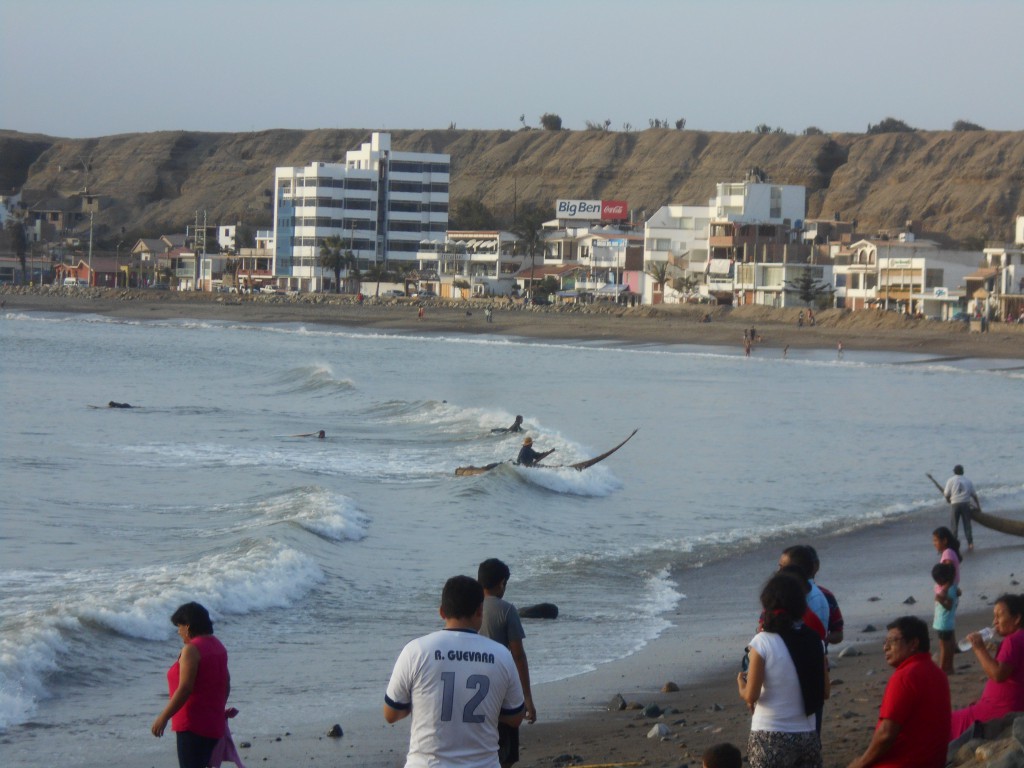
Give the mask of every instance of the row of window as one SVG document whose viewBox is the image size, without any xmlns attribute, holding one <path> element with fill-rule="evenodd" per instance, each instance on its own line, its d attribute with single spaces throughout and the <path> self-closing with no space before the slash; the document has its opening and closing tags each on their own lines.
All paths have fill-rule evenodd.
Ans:
<svg viewBox="0 0 1024 768">
<path fill-rule="evenodd" d="M 327 177 L 296 177 L 295 182 L 295 188 L 337 188 L 353 190 L 368 190 L 372 191 L 377 189 L 377 183 L 374 179 L 351 178 L 342 178 L 338 179 Z M 286 191 L 291 188 L 291 180 L 282 178 L 279 182 L 279 188 Z"/>
<path fill-rule="evenodd" d="M 400 221 L 390 220 L 388 223 L 388 231 L 395 232 L 438 232 L 443 233 L 447 231 L 447 225 L 443 222 L 431 222 L 426 224 L 419 222 Z"/>
<path fill-rule="evenodd" d="M 327 198 L 303 198 L 301 199 L 296 199 L 291 203 L 296 207 L 321 208 L 333 208 L 355 210 L 364 210 L 375 211 L 377 208 L 377 202 L 371 199 L 349 198 L 338 200 Z"/>
<path fill-rule="evenodd" d="M 311 227 L 332 228 L 347 231 L 375 231 L 377 222 L 367 219 L 342 219 L 326 217 L 280 217 L 279 222 L 279 229 L 292 229 L 296 227 Z"/>
<path fill-rule="evenodd" d="M 428 183 L 409 181 L 400 181 L 392 180 L 388 183 L 390 192 L 409 193 L 448 193 L 449 189 L 448 183 L 440 182 L 432 182 Z"/>
<path fill-rule="evenodd" d="M 402 160 L 398 161 L 392 160 L 389 165 L 390 171 L 394 173 L 429 173 L 448 174 L 450 170 L 448 163 L 438 163 L 411 161 Z"/>
<path fill-rule="evenodd" d="M 420 213 L 424 212 L 437 213 L 448 213 L 449 206 L 447 202 L 433 202 L 425 204 L 415 201 L 389 200 L 388 210 L 393 212 L 412 213 Z"/>
</svg>

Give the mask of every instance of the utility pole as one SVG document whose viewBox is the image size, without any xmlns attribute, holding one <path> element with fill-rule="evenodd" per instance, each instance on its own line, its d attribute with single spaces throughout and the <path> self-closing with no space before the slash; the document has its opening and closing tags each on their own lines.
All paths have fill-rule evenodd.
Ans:
<svg viewBox="0 0 1024 768">
<path fill-rule="evenodd" d="M 92 266 L 93 240 L 93 233 L 94 213 L 90 210 L 90 221 L 89 240 L 88 257 L 89 279 L 90 286 L 94 285 Z"/>
</svg>

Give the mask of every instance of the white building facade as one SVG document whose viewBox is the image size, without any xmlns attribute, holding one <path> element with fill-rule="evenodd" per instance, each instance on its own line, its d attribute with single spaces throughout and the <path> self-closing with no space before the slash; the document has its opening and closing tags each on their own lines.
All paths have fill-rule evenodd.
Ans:
<svg viewBox="0 0 1024 768">
<path fill-rule="evenodd" d="M 393 152 L 389 133 L 373 133 L 369 141 L 346 153 L 345 163 L 313 162 L 303 167 L 280 167 L 275 170 L 274 219 L 273 245 L 275 258 L 274 270 L 280 284 L 301 290 L 321 290 L 334 273 L 319 266 L 321 244 L 326 237 L 339 236 L 355 256 L 361 269 L 374 265 L 416 264 L 421 241 L 444 238 L 448 220 L 450 172 L 450 155 L 435 153 Z"/>
</svg>

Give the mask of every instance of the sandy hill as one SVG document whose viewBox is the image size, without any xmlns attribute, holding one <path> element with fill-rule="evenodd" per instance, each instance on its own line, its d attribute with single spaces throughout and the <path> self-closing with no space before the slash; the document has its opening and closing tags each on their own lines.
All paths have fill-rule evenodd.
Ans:
<svg viewBox="0 0 1024 768">
<path fill-rule="evenodd" d="M 452 155 L 451 200 L 478 199 L 502 217 L 510 217 L 514 202 L 549 205 L 558 197 L 624 199 L 637 214 L 650 214 L 665 203 L 704 204 L 713 195 L 716 182 L 742 180 L 749 168 L 760 167 L 776 182 L 808 187 L 808 218 L 841 216 L 858 221 L 861 232 L 900 228 L 908 218 L 919 222 L 924 234 L 957 241 L 1010 240 L 1014 216 L 1024 211 L 1024 132 L 928 132 L 803 136 L 652 129 L 630 133 L 591 131 L 470 131 L 466 130 L 392 131 L 395 150 L 442 152 Z M 274 166 L 338 160 L 369 137 L 368 129 L 343 130 L 275 130 L 247 133 L 159 132 L 71 140 L 0 130 L 0 190 L 19 188 L 73 194 L 86 186 L 104 198 L 104 210 L 95 223 L 100 237 L 125 227 L 133 234 L 180 231 L 204 208 L 210 223 L 246 222 L 267 226 Z"/>
</svg>

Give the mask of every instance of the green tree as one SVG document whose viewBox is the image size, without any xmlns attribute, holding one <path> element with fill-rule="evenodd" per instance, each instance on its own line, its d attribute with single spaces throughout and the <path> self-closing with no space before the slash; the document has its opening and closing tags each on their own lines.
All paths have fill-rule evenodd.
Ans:
<svg viewBox="0 0 1024 768">
<path fill-rule="evenodd" d="M 340 236 L 333 235 L 323 239 L 320 244 L 319 267 L 333 271 L 335 278 L 335 293 L 341 293 L 341 271 L 348 266 L 344 242 Z"/>
<path fill-rule="evenodd" d="M 548 215 L 546 211 L 551 210 L 534 205 L 522 207 L 518 213 L 517 218 L 512 227 L 512 231 L 520 238 L 518 246 L 522 254 L 529 257 L 531 268 L 530 281 L 527 291 L 528 295 L 532 295 L 537 255 L 543 256 L 544 239 L 542 226 Z"/>
<path fill-rule="evenodd" d="M 541 125 L 545 130 L 554 131 L 558 131 L 562 130 L 562 121 L 561 117 L 553 113 L 545 113 L 540 118 Z"/>
<path fill-rule="evenodd" d="M 795 292 L 801 300 L 809 307 L 812 302 L 816 302 L 822 297 L 834 293 L 831 285 L 819 281 L 810 270 L 804 270 L 799 277 L 792 281 L 785 281 L 786 289 Z"/>
<path fill-rule="evenodd" d="M 665 284 L 669 281 L 669 263 L 660 261 L 650 261 L 645 265 L 644 272 L 657 284 L 659 293 L 663 293 Z"/>
<path fill-rule="evenodd" d="M 7 221 L 5 228 L 10 249 L 14 252 L 20 263 L 22 279 L 23 285 L 26 281 L 27 273 L 27 261 L 28 241 L 22 220 L 10 216 Z"/>
<path fill-rule="evenodd" d="M 820 136 L 825 133 L 819 128 L 815 126 L 809 126 L 803 130 L 803 136 Z"/>
<path fill-rule="evenodd" d="M 972 131 L 981 131 L 985 130 L 982 126 L 965 120 L 956 120 L 952 126 L 952 130 L 957 132 Z"/>
<path fill-rule="evenodd" d="M 390 280 L 390 273 L 383 264 L 375 262 L 369 266 L 366 272 L 366 278 L 370 281 L 376 283 L 375 297 L 379 297 L 380 289 L 380 282 Z"/>
<path fill-rule="evenodd" d="M 871 135 L 878 134 L 898 132 L 913 132 L 917 129 L 911 127 L 906 123 L 895 118 L 887 117 L 876 125 L 868 124 L 867 134 Z"/>
<path fill-rule="evenodd" d="M 672 286 L 674 290 L 680 293 L 691 294 L 700 284 L 699 280 L 695 277 L 691 275 L 685 275 L 674 278 L 672 282 Z"/>
<path fill-rule="evenodd" d="M 453 281 L 453 286 L 459 289 L 461 293 L 461 298 L 466 299 L 466 292 L 472 287 L 469 281 L 463 278 L 458 278 Z"/>
</svg>

